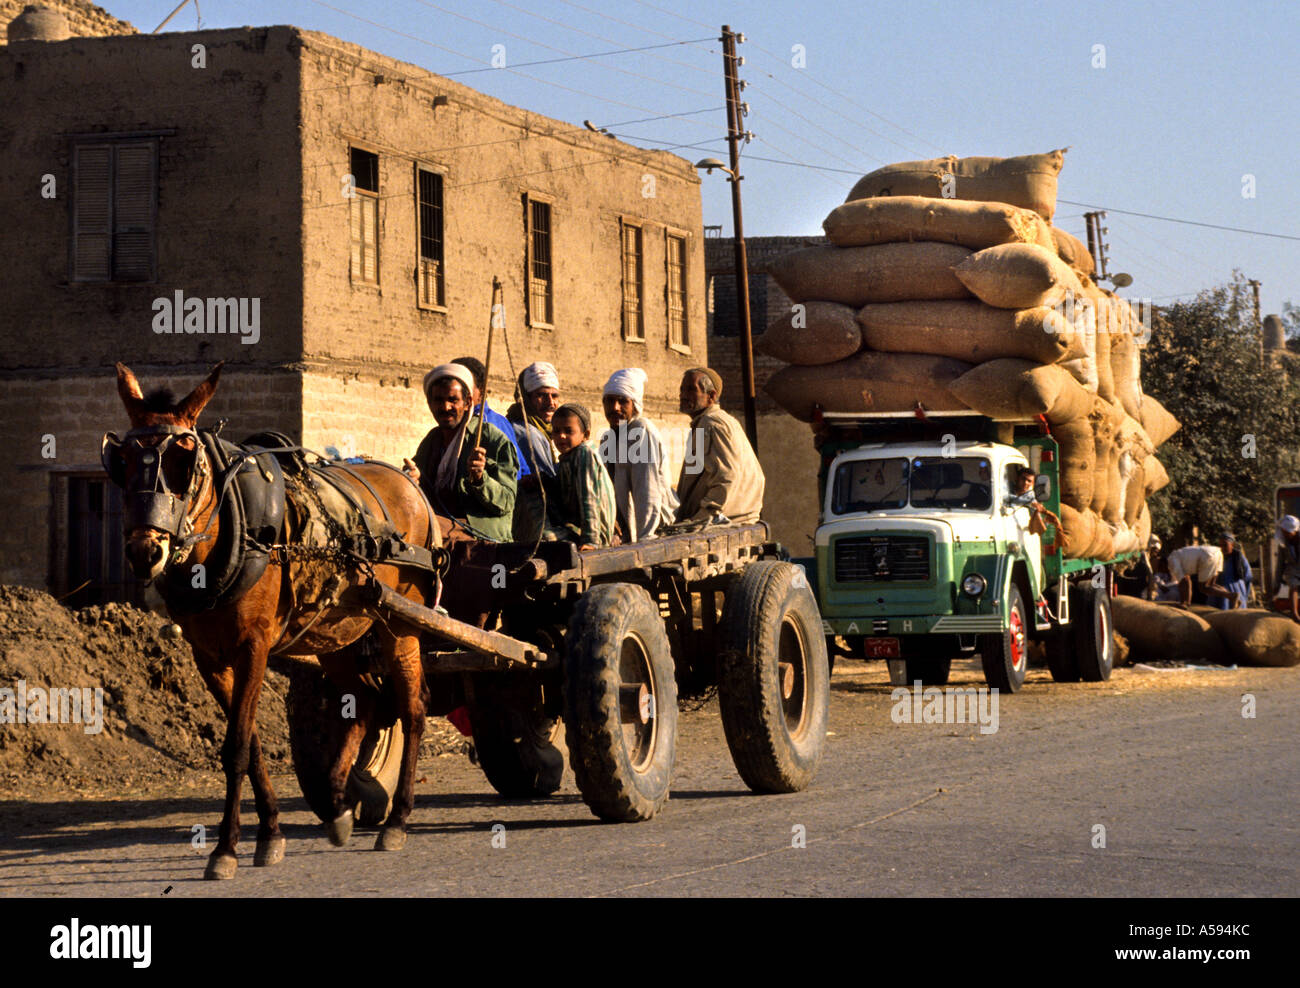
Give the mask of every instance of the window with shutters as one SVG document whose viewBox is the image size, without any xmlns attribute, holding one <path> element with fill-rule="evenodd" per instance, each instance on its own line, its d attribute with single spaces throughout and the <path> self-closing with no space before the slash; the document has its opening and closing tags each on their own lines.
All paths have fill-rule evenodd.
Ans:
<svg viewBox="0 0 1300 988">
<path fill-rule="evenodd" d="M 73 176 L 72 213 L 71 280 L 79 282 L 148 282 L 156 279 L 157 159 L 158 140 L 125 138 L 105 141 L 78 141 L 72 148 Z"/>
<path fill-rule="evenodd" d="M 443 178 L 440 174 L 417 167 L 417 206 L 418 234 L 417 291 L 418 305 L 423 308 L 442 308 L 445 304 L 443 269 L 444 254 L 443 235 Z"/>
<path fill-rule="evenodd" d="M 528 280 L 527 305 L 528 325 L 546 328 L 553 328 L 554 300 L 553 296 L 552 211 L 550 203 L 525 195 L 524 202 L 526 233 L 526 268 Z"/>
<path fill-rule="evenodd" d="M 351 280 L 355 283 L 378 285 L 378 232 L 379 194 L 378 155 L 358 148 L 350 148 L 350 164 L 353 181 L 350 193 Z"/>
<path fill-rule="evenodd" d="M 688 320 L 687 275 L 686 267 L 687 249 L 687 238 L 682 235 L 666 233 L 666 295 L 668 326 L 668 346 L 684 352 L 689 352 L 690 344 Z"/>
<path fill-rule="evenodd" d="M 642 239 L 642 229 L 638 226 L 621 221 L 622 316 L 623 336 L 627 341 L 644 341 L 644 281 Z"/>
</svg>

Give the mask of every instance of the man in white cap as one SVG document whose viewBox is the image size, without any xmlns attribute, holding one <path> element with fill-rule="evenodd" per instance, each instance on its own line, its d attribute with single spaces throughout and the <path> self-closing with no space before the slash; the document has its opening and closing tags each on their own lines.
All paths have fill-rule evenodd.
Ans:
<svg viewBox="0 0 1300 988">
<path fill-rule="evenodd" d="M 558 455 L 551 438 L 551 421 L 559 403 L 559 377 L 553 365 L 544 361 L 536 361 L 524 368 L 518 379 L 520 404 L 510 406 L 508 415 L 516 443 L 531 471 L 531 476 L 521 480 L 514 518 L 514 540 L 521 542 L 536 542 L 545 526 L 546 514 L 543 499 L 543 485 L 549 499 L 556 470 Z"/>
<path fill-rule="evenodd" d="M 669 475 L 661 436 L 651 421 L 643 417 L 642 406 L 647 375 L 641 368 L 626 368 L 615 372 L 606 383 L 603 394 L 603 407 L 610 429 L 602 435 L 599 446 L 600 455 L 610 472 L 614 483 L 618 520 L 626 542 L 641 541 L 653 537 L 658 528 L 674 523 L 677 503 Z"/>
<path fill-rule="evenodd" d="M 1287 514 L 1278 521 L 1275 542 L 1277 549 L 1277 570 L 1279 574 L 1279 596 L 1284 589 L 1288 592 L 1291 616 L 1295 621 L 1300 622 L 1300 518 Z"/>
<path fill-rule="evenodd" d="M 414 457 L 405 461 L 406 470 L 419 483 L 437 514 L 460 520 L 473 537 L 497 541 L 510 541 L 516 493 L 517 458 L 512 443 L 499 429 L 485 421 L 479 446 L 474 445 L 479 419 L 471 415 L 475 380 L 469 370 L 461 364 L 449 363 L 433 368 L 423 379 L 426 400 L 437 424 L 423 439 Z"/>
</svg>

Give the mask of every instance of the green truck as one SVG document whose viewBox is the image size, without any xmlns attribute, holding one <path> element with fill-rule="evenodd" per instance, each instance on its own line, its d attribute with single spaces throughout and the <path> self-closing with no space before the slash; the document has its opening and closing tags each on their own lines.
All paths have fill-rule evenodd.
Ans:
<svg viewBox="0 0 1300 988">
<path fill-rule="evenodd" d="M 1111 559 L 1066 559 L 1054 543 L 1054 525 L 1041 535 L 1029 531 L 1030 507 L 1013 503 L 1012 486 L 1019 467 L 1028 466 L 1038 473 L 1034 489 L 1039 502 L 1059 517 L 1058 446 L 1044 423 L 1008 423 L 967 415 L 916 412 L 899 415 L 826 415 L 815 425 L 823 464 L 819 476 L 819 517 L 813 558 L 801 560 L 814 587 L 830 652 L 887 661 L 892 684 L 946 684 L 953 657 L 979 655 L 987 684 L 1007 693 L 1018 691 L 1026 679 L 1029 641 L 1041 640 L 1055 681 L 1100 681 L 1110 677 L 1113 655 L 1111 608 L 1114 568 L 1137 557 L 1136 550 Z"/>
</svg>

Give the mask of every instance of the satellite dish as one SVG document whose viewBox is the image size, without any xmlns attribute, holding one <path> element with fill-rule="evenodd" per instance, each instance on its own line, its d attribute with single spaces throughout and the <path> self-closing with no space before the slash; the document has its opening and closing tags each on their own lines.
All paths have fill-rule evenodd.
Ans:
<svg viewBox="0 0 1300 988">
<path fill-rule="evenodd" d="M 1123 288 L 1132 284 L 1133 280 L 1132 276 L 1123 272 L 1110 276 L 1110 280 L 1115 288 Z"/>
</svg>

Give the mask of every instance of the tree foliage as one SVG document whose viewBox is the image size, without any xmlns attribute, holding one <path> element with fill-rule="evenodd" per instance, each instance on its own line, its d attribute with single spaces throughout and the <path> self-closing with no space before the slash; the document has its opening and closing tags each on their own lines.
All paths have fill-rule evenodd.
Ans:
<svg viewBox="0 0 1300 988">
<path fill-rule="evenodd" d="M 1274 492 L 1277 485 L 1300 480 L 1300 361 L 1286 353 L 1261 362 L 1261 330 L 1255 319 L 1249 285 L 1238 271 L 1231 283 L 1202 292 L 1193 300 L 1161 308 L 1153 320 L 1151 339 L 1143 355 L 1143 392 L 1156 398 L 1182 422 L 1182 429 L 1156 453 L 1170 476 L 1170 485 L 1150 499 L 1153 531 L 1166 540 L 1195 523 L 1207 542 L 1224 530 L 1231 529 L 1248 549 L 1273 533 Z"/>
</svg>

